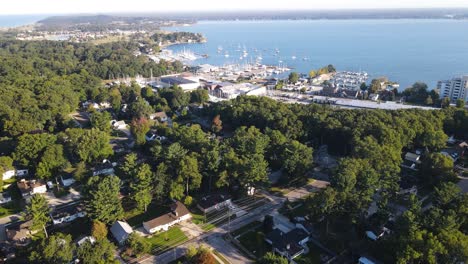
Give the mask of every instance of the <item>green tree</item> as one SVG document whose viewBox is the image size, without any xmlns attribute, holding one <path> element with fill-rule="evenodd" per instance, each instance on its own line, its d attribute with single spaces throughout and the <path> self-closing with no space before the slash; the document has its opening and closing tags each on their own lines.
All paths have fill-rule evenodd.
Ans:
<svg viewBox="0 0 468 264">
<path fill-rule="evenodd" d="M 105 239 L 106 239 L 108 232 L 108 230 L 106 224 L 97 220 L 95 221 L 93 221 L 91 233 L 92 236 L 98 240 Z"/>
<path fill-rule="evenodd" d="M 442 182 L 439 186 L 435 188 L 434 193 L 434 199 L 437 205 L 442 206 L 446 206 L 460 197 L 461 193 L 461 189 L 460 188 L 457 184 L 450 182 Z"/>
<path fill-rule="evenodd" d="M 130 105 L 130 114 L 131 114 L 133 118 L 138 119 L 144 118 L 148 118 L 149 116 L 153 111 L 152 107 L 151 107 L 147 101 L 143 100 L 137 100 Z"/>
<path fill-rule="evenodd" d="M 109 112 L 102 112 L 96 111 L 92 113 L 90 117 L 91 127 L 108 133 L 110 132 L 111 128 L 110 121 L 111 123 L 111 116 Z"/>
<path fill-rule="evenodd" d="M 450 158 L 440 153 L 432 153 L 423 158 L 422 162 L 419 167 L 420 167 L 419 172 L 420 178 L 429 185 L 434 186 L 442 182 L 448 181 L 452 181 L 456 179 L 456 176 L 453 170 L 453 160 Z"/>
<path fill-rule="evenodd" d="M 72 241 L 71 235 L 65 235 L 61 233 L 58 233 L 47 238 L 41 240 L 35 249 L 30 253 L 29 260 L 34 263 L 48 263 L 52 264 L 61 263 L 70 263 L 73 258 L 74 249 L 75 247 Z"/>
<path fill-rule="evenodd" d="M 149 165 L 144 163 L 138 167 L 137 172 L 134 179 L 132 179 L 131 187 L 133 200 L 136 202 L 139 209 L 144 209 L 145 213 L 147 210 L 147 206 L 151 203 L 152 199 L 152 185 L 151 183 L 153 178 L 153 174 Z"/>
<path fill-rule="evenodd" d="M 446 97 L 442 99 L 441 102 L 441 108 L 448 108 L 450 105 L 450 99 Z"/>
<path fill-rule="evenodd" d="M 77 159 L 89 163 L 104 159 L 108 157 L 114 153 L 110 144 L 110 138 L 108 134 L 99 130 L 95 129 L 86 130 L 84 129 L 67 129 L 65 133 L 66 138 L 64 139 L 66 143 L 68 149 L 71 154 Z"/>
<path fill-rule="evenodd" d="M 19 165 L 24 166 L 31 168 L 35 168 L 39 161 L 43 152 L 48 146 L 53 145 L 56 141 L 56 137 L 53 135 L 42 133 L 44 134 L 27 134 L 23 135 L 18 138 L 18 143 L 13 154 L 13 158 Z"/>
<path fill-rule="evenodd" d="M 462 99 L 457 99 L 456 103 L 456 107 L 459 108 L 463 109 L 465 106 L 465 101 Z"/>
<path fill-rule="evenodd" d="M 425 104 L 428 105 L 433 105 L 433 103 L 434 105 L 433 100 L 431 96 L 428 96 L 425 101 Z"/>
<path fill-rule="evenodd" d="M 118 166 L 118 174 L 121 178 L 130 180 L 134 179 L 137 172 L 138 165 L 137 162 L 137 157 L 136 153 L 130 153 L 125 156 L 124 161 L 121 165 Z"/>
<path fill-rule="evenodd" d="M 26 206 L 26 215 L 32 222 L 31 230 L 38 230 L 43 229 L 46 238 L 48 235 L 46 228 L 46 224 L 51 220 L 49 215 L 50 211 L 47 201 L 41 194 L 35 194 L 31 197 L 30 204 Z"/>
<path fill-rule="evenodd" d="M 287 264 L 290 262 L 285 258 L 281 256 L 277 255 L 276 255 L 272 252 L 269 252 L 265 254 L 259 261 L 260 264 Z"/>
<path fill-rule="evenodd" d="M 294 140 L 285 146 L 283 161 L 284 159 L 284 168 L 288 175 L 292 176 L 292 178 L 307 179 L 307 174 L 312 167 L 313 157 L 313 149 L 297 141 Z"/>
<path fill-rule="evenodd" d="M 139 119 L 134 119 L 131 124 L 131 131 L 132 133 L 135 137 L 135 141 L 137 145 L 141 146 L 145 144 L 146 142 L 146 135 L 149 131 L 150 129 L 150 125 L 147 119 L 145 118 L 141 118 Z"/>
<path fill-rule="evenodd" d="M 81 182 L 85 177 L 88 173 L 88 171 L 84 162 L 80 162 L 76 164 L 76 167 L 73 173 L 73 175 L 74 179 Z"/>
<path fill-rule="evenodd" d="M 81 261 L 82 263 L 91 264 L 112 264 L 112 263 L 116 264 L 120 262 L 115 259 L 115 246 L 110 242 L 106 239 L 100 239 L 93 244 L 87 241 L 80 246 L 77 251 L 77 256 Z"/>
<path fill-rule="evenodd" d="M 184 182 L 185 187 L 186 195 L 189 195 L 189 190 L 195 190 L 199 188 L 202 180 L 202 176 L 199 170 L 197 158 L 193 155 L 189 155 L 182 158 L 179 164 L 178 173 L 178 182 L 180 183 Z"/>
<path fill-rule="evenodd" d="M 131 248 L 133 253 L 138 257 L 144 254 L 150 253 L 151 249 L 151 244 L 143 237 L 139 235 L 135 232 L 133 232 L 129 237 L 127 241 L 128 246 Z"/>
<path fill-rule="evenodd" d="M 191 92 L 190 95 L 191 96 L 190 103 L 204 104 L 205 103 L 209 100 L 209 95 L 207 90 L 205 89 L 198 89 L 196 90 Z"/>
<path fill-rule="evenodd" d="M 93 176 L 88 180 L 87 187 L 87 191 L 85 199 L 86 210 L 89 217 L 93 220 L 97 220 L 107 224 L 110 224 L 123 217 L 123 210 L 119 194 L 121 182 L 117 176 L 108 176 L 104 177 L 100 176 Z"/>
<path fill-rule="evenodd" d="M 296 72 L 292 72 L 289 74 L 288 81 L 289 79 L 289 83 L 295 84 L 296 83 L 299 81 L 299 74 Z"/>
<path fill-rule="evenodd" d="M 44 179 L 48 179 L 55 175 L 64 167 L 67 162 L 64 155 L 63 150 L 63 146 L 58 144 L 53 144 L 55 145 L 48 146 L 43 153 L 40 161 L 36 170 L 36 174 L 39 178 Z"/>
</svg>

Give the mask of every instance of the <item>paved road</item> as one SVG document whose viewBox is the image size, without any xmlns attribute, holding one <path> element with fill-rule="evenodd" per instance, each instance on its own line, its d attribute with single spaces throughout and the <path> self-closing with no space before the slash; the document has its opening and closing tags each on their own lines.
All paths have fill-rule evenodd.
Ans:
<svg viewBox="0 0 468 264">
<path fill-rule="evenodd" d="M 239 250 L 222 238 L 225 234 L 233 230 L 235 230 L 254 221 L 261 220 L 266 215 L 270 214 L 280 208 L 285 199 L 273 196 L 265 193 L 270 202 L 242 216 L 231 221 L 231 223 L 216 228 L 211 231 L 193 239 L 169 251 L 157 256 L 150 256 L 138 262 L 144 264 L 159 264 L 168 263 L 177 259 L 183 256 L 189 246 L 198 246 L 202 241 L 214 248 L 225 256 L 227 260 L 234 264 L 249 263 L 253 263 L 250 259 L 246 258 Z"/>
</svg>

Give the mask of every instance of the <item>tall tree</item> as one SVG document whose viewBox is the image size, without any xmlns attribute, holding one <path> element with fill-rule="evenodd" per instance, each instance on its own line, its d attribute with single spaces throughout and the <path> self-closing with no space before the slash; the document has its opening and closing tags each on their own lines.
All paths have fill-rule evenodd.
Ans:
<svg viewBox="0 0 468 264">
<path fill-rule="evenodd" d="M 92 236 L 98 240 L 105 239 L 106 239 L 108 232 L 108 230 L 106 224 L 102 222 L 95 220 L 97 221 L 93 221 L 91 233 Z"/>
<path fill-rule="evenodd" d="M 140 209 L 144 209 L 145 213 L 147 210 L 147 206 L 151 203 L 152 199 L 152 186 L 151 182 L 153 177 L 153 174 L 149 165 L 144 163 L 138 167 L 136 175 L 131 184 L 132 194 L 133 199 L 137 204 Z"/>
<path fill-rule="evenodd" d="M 149 131 L 150 130 L 150 126 L 148 120 L 145 118 L 140 118 L 138 119 L 134 119 L 131 124 L 131 131 L 134 136 L 135 136 L 135 140 L 136 144 L 140 146 L 145 144 L 146 142 L 146 135 Z"/>
<path fill-rule="evenodd" d="M 100 239 L 93 244 L 87 241 L 78 248 L 77 252 L 77 256 L 83 263 L 92 264 L 116 264 L 120 262 L 115 259 L 116 254 L 115 250 L 116 250 L 114 245 L 106 239 Z"/>
<path fill-rule="evenodd" d="M 94 176 L 89 179 L 87 185 L 87 191 L 85 200 L 86 210 L 89 217 L 93 220 L 97 220 L 107 224 L 110 224 L 123 217 L 123 210 L 119 194 L 121 182 L 117 176 L 111 176 L 101 177 L 103 176 Z"/>
<path fill-rule="evenodd" d="M 111 125 L 110 124 L 111 120 L 111 116 L 109 112 L 102 112 L 96 111 L 92 113 L 90 119 L 92 129 L 93 128 L 109 133 L 111 129 Z"/>
<path fill-rule="evenodd" d="M 50 264 L 63 263 L 69 263 L 72 261 L 75 247 L 72 241 L 71 235 L 67 235 L 60 233 L 58 233 L 47 238 L 41 240 L 35 249 L 31 253 L 29 260 L 34 263 L 46 263 Z"/>
<path fill-rule="evenodd" d="M 66 137 L 64 139 L 68 148 L 69 152 L 77 159 L 88 163 L 93 162 L 104 159 L 113 154 L 112 146 L 109 144 L 110 138 L 108 134 L 99 130 L 95 129 L 86 130 L 84 129 L 67 129 L 65 133 Z"/>
<path fill-rule="evenodd" d="M 51 220 L 49 215 L 50 211 L 47 201 L 44 196 L 38 194 L 34 194 L 31 198 L 30 204 L 26 206 L 26 215 L 31 219 L 32 223 L 32 230 L 36 230 L 43 229 L 44 232 L 47 238 L 48 234 L 46 228 L 46 224 Z"/>
<path fill-rule="evenodd" d="M 49 179 L 52 175 L 56 175 L 59 171 L 67 162 L 64 155 L 63 150 L 63 145 L 55 144 L 47 147 L 42 155 L 41 159 L 36 170 L 36 174 L 39 178 L 44 179 Z"/>
<path fill-rule="evenodd" d="M 193 155 L 189 155 L 184 157 L 180 162 L 178 172 L 178 182 L 180 183 L 184 182 L 186 193 L 186 195 L 189 195 L 189 189 L 194 190 L 200 187 L 202 179 L 202 176 L 199 170 L 197 158 Z"/>
</svg>

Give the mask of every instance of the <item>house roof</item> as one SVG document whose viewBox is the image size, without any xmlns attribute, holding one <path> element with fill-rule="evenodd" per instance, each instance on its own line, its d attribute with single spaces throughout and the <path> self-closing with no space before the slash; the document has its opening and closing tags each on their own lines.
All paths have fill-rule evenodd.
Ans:
<svg viewBox="0 0 468 264">
<path fill-rule="evenodd" d="M 114 237 L 118 242 L 121 242 L 127 238 L 129 234 L 131 234 L 133 231 L 132 227 L 126 222 L 122 221 L 116 221 L 112 226 L 110 230 Z"/>
<path fill-rule="evenodd" d="M 162 111 L 162 112 L 153 113 L 151 116 L 154 116 L 156 118 L 167 118 L 167 114 L 166 113 Z"/>
<path fill-rule="evenodd" d="M 266 240 L 267 239 L 272 242 L 272 246 L 282 252 L 287 251 L 290 256 L 295 256 L 303 250 L 303 247 L 299 245 L 299 242 L 307 238 L 308 234 L 304 230 L 299 228 L 296 228 L 287 233 L 283 233 L 280 229 L 275 229 L 266 236 Z"/>
<path fill-rule="evenodd" d="M 170 223 L 176 220 L 178 219 L 176 218 L 182 217 L 190 213 L 186 206 L 184 205 L 179 201 L 178 201 L 171 205 L 171 212 L 165 214 L 146 222 L 144 222 L 144 225 L 151 229 L 156 227 Z"/>
<path fill-rule="evenodd" d="M 227 194 L 212 194 L 207 196 L 206 196 L 201 199 L 200 200 L 198 204 L 198 205 L 204 209 L 207 209 L 212 207 L 218 204 L 226 201 L 232 198 L 231 197 L 231 196 Z"/>
<path fill-rule="evenodd" d="M 409 152 L 405 154 L 405 159 L 410 161 L 415 162 L 419 161 L 420 157 L 420 155 L 413 153 Z"/>
<path fill-rule="evenodd" d="M 77 205 L 69 206 L 68 206 L 64 208 L 56 209 L 52 212 L 51 211 L 51 216 L 53 219 L 57 219 L 77 214 L 81 212 L 84 212 L 85 209 L 83 205 L 81 204 L 75 204 Z"/>
<path fill-rule="evenodd" d="M 162 77 L 161 76 L 160 81 L 170 85 L 174 85 L 174 84 L 178 85 L 187 84 L 192 84 L 196 83 L 196 82 L 189 79 L 184 78 L 179 76 L 165 76 L 167 77 Z"/>
<path fill-rule="evenodd" d="M 22 193 L 29 193 L 35 189 L 35 188 L 40 187 L 45 185 L 45 182 L 42 180 L 27 180 L 23 179 L 17 182 L 18 189 L 19 188 L 21 192 Z"/>
</svg>

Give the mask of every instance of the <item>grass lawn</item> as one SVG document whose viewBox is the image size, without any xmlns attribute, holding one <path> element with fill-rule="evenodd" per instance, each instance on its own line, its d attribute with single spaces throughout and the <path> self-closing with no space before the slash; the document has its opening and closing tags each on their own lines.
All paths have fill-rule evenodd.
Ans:
<svg viewBox="0 0 468 264">
<path fill-rule="evenodd" d="M 261 228 L 257 228 L 253 230 L 246 233 L 240 237 L 239 236 L 238 240 L 244 248 L 248 250 L 258 258 L 260 258 L 264 256 L 267 252 L 271 250 L 271 246 L 264 241 L 264 235 L 262 231 L 261 233 Z"/>
<path fill-rule="evenodd" d="M 318 264 L 322 263 L 321 261 L 320 254 L 323 254 L 322 250 L 316 246 L 312 243 L 308 243 L 309 251 L 307 254 L 303 254 L 294 259 L 294 261 L 298 264 Z"/>
<path fill-rule="evenodd" d="M 254 222 L 248 224 L 236 230 L 231 233 L 233 237 L 235 237 L 242 234 L 243 233 L 250 230 L 251 229 L 256 229 L 261 226 L 262 226 L 262 222 L 258 221 L 254 221 Z"/>
<path fill-rule="evenodd" d="M 146 212 L 141 212 L 136 209 L 134 209 L 131 211 L 126 213 L 127 222 L 133 227 L 137 227 L 142 226 L 143 222 L 148 221 L 171 211 L 169 207 L 156 204 L 150 204 Z"/>
<path fill-rule="evenodd" d="M 176 227 L 172 227 L 172 228 L 165 232 L 159 233 L 145 239 L 150 243 L 152 248 L 152 252 L 156 254 L 165 250 L 172 247 L 182 243 L 188 240 L 187 236 L 182 232 L 180 228 Z"/>
</svg>

